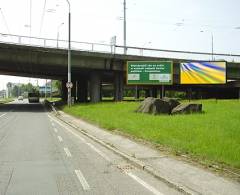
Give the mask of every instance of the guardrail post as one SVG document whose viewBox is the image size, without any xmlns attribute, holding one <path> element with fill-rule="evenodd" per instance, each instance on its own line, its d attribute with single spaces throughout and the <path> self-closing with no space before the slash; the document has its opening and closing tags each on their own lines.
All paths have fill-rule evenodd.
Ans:
<svg viewBox="0 0 240 195">
<path fill-rule="evenodd" d="M 46 47 L 46 39 L 44 39 L 44 47 Z"/>
<path fill-rule="evenodd" d="M 19 35 L 18 39 L 18 43 L 21 44 L 21 37 Z"/>
<path fill-rule="evenodd" d="M 94 44 L 92 42 L 91 46 L 92 44 L 92 51 L 94 51 Z"/>
</svg>

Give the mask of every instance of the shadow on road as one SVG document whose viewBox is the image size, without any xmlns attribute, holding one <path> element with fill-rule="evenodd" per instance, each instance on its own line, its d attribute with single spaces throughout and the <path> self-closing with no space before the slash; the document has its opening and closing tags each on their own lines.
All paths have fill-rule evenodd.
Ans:
<svg viewBox="0 0 240 195">
<path fill-rule="evenodd" d="M 22 104 L 16 103 L 13 103 L 9 104 L 4 104 L 0 105 L 0 112 L 47 112 L 47 109 L 43 104 L 39 103 L 30 103 L 32 104 L 26 103 L 20 103 Z"/>
</svg>

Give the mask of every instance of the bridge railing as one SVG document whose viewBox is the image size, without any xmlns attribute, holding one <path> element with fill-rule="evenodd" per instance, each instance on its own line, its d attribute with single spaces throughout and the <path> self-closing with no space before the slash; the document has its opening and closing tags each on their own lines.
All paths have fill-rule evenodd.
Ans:
<svg viewBox="0 0 240 195">
<path fill-rule="evenodd" d="M 215 53 L 205 52 L 182 51 L 176 50 L 156 49 L 152 48 L 136 47 L 127 46 L 127 55 L 132 55 L 143 56 L 154 57 L 183 59 L 196 60 L 222 60 L 240 62 L 240 55 L 238 54 Z M 50 48 L 63 49 L 67 49 L 68 45 L 68 40 L 61 40 L 46 38 L 33 37 L 7 34 L 0 33 L 0 42 L 12 44 L 25 45 L 30 46 Z M 71 41 L 71 46 L 72 50 L 77 50 L 93 52 L 98 52 L 116 54 L 124 54 L 124 46 L 119 45 L 115 45 L 100 43 L 93 43 L 87 42 Z"/>
</svg>

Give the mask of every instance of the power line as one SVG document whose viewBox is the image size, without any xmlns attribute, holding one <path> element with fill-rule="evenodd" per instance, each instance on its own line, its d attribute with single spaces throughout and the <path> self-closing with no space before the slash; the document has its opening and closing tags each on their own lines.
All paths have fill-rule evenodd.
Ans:
<svg viewBox="0 0 240 195">
<path fill-rule="evenodd" d="M 11 35 L 9 28 L 5 17 L 2 9 L 0 7 L 1 14 L 3 18 L 3 20 L 7 29 L 9 35 L 10 33 Z"/>
<path fill-rule="evenodd" d="M 47 0 L 45 0 L 44 3 L 43 10 L 42 14 L 41 21 L 40 29 L 39 36 L 41 36 L 42 29 L 44 20 L 45 13 L 46 5 Z"/>
</svg>

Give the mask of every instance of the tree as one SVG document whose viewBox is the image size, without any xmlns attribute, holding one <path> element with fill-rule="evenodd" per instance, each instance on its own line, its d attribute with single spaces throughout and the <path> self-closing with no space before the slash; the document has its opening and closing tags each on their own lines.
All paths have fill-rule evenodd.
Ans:
<svg viewBox="0 0 240 195">
<path fill-rule="evenodd" d="M 18 97 L 19 95 L 19 87 L 16 85 L 15 84 L 12 90 L 12 96 L 14 97 Z"/>
<path fill-rule="evenodd" d="M 62 93 L 61 92 L 61 86 L 62 88 L 61 83 L 59 80 L 53 80 L 52 83 L 53 88 L 57 89 L 58 94 Z"/>
</svg>

